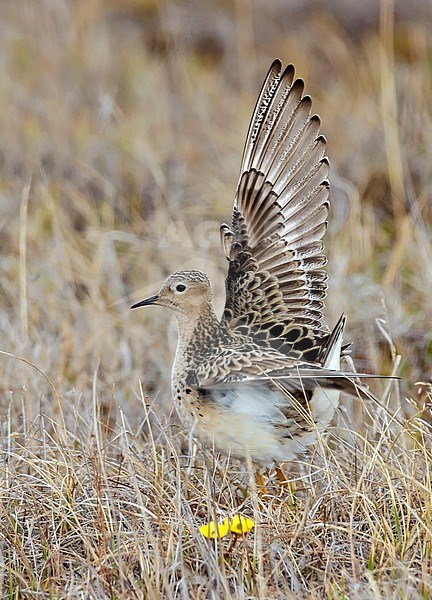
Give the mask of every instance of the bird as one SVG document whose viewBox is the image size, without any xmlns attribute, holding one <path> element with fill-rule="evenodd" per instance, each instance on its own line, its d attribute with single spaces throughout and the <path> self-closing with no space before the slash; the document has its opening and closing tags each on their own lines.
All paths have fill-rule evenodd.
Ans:
<svg viewBox="0 0 432 600">
<path fill-rule="evenodd" d="M 216 315 L 212 302 L 212 289 L 208 275 L 198 270 L 179 270 L 167 278 L 158 293 L 135 304 L 131 308 L 155 305 L 173 310 L 178 326 L 178 339 L 171 380 L 174 405 L 185 428 L 202 444 L 232 457 L 266 467 L 295 459 L 316 443 L 318 436 L 329 426 L 339 402 L 340 392 L 362 397 L 370 397 L 364 378 L 381 376 L 341 369 L 341 358 L 348 350 L 342 339 L 347 316 L 342 315 L 332 330 L 325 324 L 323 312 L 329 277 L 323 268 L 327 263 L 322 238 L 326 230 L 329 208 L 329 162 L 326 156 L 326 139 L 320 132 L 320 118 L 312 112 L 311 96 L 304 94 L 304 81 L 296 76 L 293 64 L 284 68 L 277 58 L 270 67 L 257 100 L 247 134 L 230 225 L 221 224 L 221 244 L 228 263 L 225 306 L 221 319 Z"/>
</svg>

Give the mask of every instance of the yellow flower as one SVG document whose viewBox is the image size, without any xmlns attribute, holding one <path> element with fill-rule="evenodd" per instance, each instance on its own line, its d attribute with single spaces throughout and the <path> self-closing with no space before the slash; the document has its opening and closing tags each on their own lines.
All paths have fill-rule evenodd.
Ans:
<svg viewBox="0 0 432 600">
<path fill-rule="evenodd" d="M 212 539 L 217 538 L 215 537 L 221 538 L 227 535 L 229 528 L 229 523 L 227 518 L 221 524 L 217 524 L 213 521 L 211 521 L 207 524 L 200 526 L 199 530 L 204 537 Z"/>
<path fill-rule="evenodd" d="M 199 530 L 203 536 L 210 539 L 225 537 L 229 531 L 238 535 L 245 534 L 254 528 L 255 524 L 253 520 L 247 517 L 235 514 L 232 518 L 229 517 L 225 518 L 223 522 L 217 524 L 213 521 L 199 527 Z"/>
<path fill-rule="evenodd" d="M 230 521 L 229 527 L 231 532 L 238 534 L 244 534 L 248 532 L 254 528 L 255 524 L 253 520 L 247 517 L 244 517 L 240 515 L 234 515 Z M 228 519 L 223 522 L 225 523 Z"/>
</svg>

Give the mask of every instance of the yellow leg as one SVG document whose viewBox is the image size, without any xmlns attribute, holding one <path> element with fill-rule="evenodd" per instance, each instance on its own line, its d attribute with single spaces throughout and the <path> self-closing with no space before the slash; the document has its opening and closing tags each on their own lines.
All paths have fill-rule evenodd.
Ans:
<svg viewBox="0 0 432 600">
<path fill-rule="evenodd" d="M 296 484 L 294 481 L 290 481 L 284 473 L 280 467 L 276 466 L 275 468 L 276 476 L 278 482 L 282 490 L 285 501 L 290 500 L 292 505 L 296 505 Z"/>
<path fill-rule="evenodd" d="M 288 482 L 287 478 L 282 469 L 278 466 L 275 467 L 276 477 L 280 485 L 285 487 L 286 486 Z"/>
<path fill-rule="evenodd" d="M 258 491 L 260 495 L 268 494 L 268 491 L 266 487 L 262 473 L 258 470 L 255 473 L 255 480 L 257 488 Z"/>
</svg>

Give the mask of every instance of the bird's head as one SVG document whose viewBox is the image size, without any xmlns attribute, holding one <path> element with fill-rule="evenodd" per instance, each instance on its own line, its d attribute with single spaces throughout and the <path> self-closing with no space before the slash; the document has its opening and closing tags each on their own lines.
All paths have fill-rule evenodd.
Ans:
<svg viewBox="0 0 432 600">
<path fill-rule="evenodd" d="M 164 306 L 170 308 L 176 312 L 185 314 L 191 314 L 207 306 L 211 303 L 211 288 L 210 281 L 206 274 L 200 271 L 194 270 L 188 271 L 179 271 L 169 276 L 165 281 L 158 293 L 133 305 L 131 308 L 137 308 L 142 306 L 157 305 Z"/>
</svg>

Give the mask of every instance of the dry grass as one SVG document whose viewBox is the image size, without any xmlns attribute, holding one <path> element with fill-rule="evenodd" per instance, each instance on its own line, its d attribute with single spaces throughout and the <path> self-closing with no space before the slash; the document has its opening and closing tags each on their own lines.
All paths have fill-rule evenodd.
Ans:
<svg viewBox="0 0 432 600">
<path fill-rule="evenodd" d="M 1 598 L 428 598 L 432 592 L 431 404 L 432 320 L 431 182 L 432 178 L 432 50 L 428 28 L 430 6 L 419 1 L 409 12 L 398 2 L 394 22 L 391 0 L 360 5 L 306 2 L 301 6 L 242 1 L 220 3 L 89 0 L 75 3 L 65 1 L 0 5 L 0 225 L 2 252 L 0 258 L 0 414 L 1 436 L 0 500 Z M 295 63 L 321 116 L 332 163 L 332 215 L 327 241 L 331 287 L 327 314 L 330 325 L 346 310 L 356 367 L 401 374 L 401 387 L 375 387 L 383 405 L 346 399 L 332 430 L 303 463 L 288 467 L 294 482 L 282 491 L 271 478 L 266 499 L 256 493 L 248 468 L 193 448 L 171 412 L 169 377 L 176 332 L 171 317 L 159 309 L 129 313 L 129 304 L 154 291 L 167 273 L 187 265 L 205 269 L 222 292 L 225 266 L 219 247 L 217 224 L 228 219 L 244 136 L 261 79 L 274 55 Z M 238 511 L 255 519 L 256 529 L 245 538 L 205 541 L 197 528 L 211 518 L 219 519 Z"/>
</svg>

